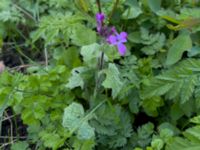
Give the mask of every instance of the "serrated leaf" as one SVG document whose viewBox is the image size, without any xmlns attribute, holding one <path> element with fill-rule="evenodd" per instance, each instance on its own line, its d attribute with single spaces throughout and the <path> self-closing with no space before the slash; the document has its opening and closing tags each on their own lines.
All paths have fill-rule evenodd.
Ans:
<svg viewBox="0 0 200 150">
<path fill-rule="evenodd" d="M 151 98 L 151 97 L 155 96 L 159 96 L 164 94 L 170 90 L 172 88 L 173 84 L 169 83 L 170 82 L 166 83 L 165 82 L 161 80 L 162 81 L 154 80 L 154 78 L 151 82 L 151 86 L 147 86 L 142 92 L 141 95 L 143 99 Z"/>
<path fill-rule="evenodd" d="M 194 143 L 187 140 L 179 137 L 177 137 L 173 138 L 170 142 L 167 143 L 166 150 L 199 150 L 200 148 L 200 144 L 198 143 Z"/>
<path fill-rule="evenodd" d="M 177 80 L 176 84 L 174 84 L 172 88 L 171 88 L 167 94 L 167 96 L 169 99 L 173 99 L 173 98 L 177 97 L 180 92 L 182 87 L 184 83 L 184 81 L 182 80 L 178 81 Z"/>
<path fill-rule="evenodd" d="M 139 105 L 140 99 L 138 93 L 134 92 L 132 92 L 128 99 L 129 101 L 129 108 L 131 112 L 132 113 L 137 114 L 139 111 Z"/>
<path fill-rule="evenodd" d="M 197 108 L 199 109 L 200 107 L 200 87 L 198 86 L 195 90 L 195 103 Z"/>
<path fill-rule="evenodd" d="M 183 52 L 188 51 L 192 48 L 192 41 L 190 37 L 190 35 L 187 31 L 185 34 L 185 32 L 181 34 L 172 42 L 172 45 L 168 52 L 166 62 L 167 65 L 172 65 L 174 64 L 181 59 Z"/>
<path fill-rule="evenodd" d="M 188 101 L 192 95 L 194 90 L 194 88 L 197 82 L 198 81 L 196 76 L 191 76 L 183 82 L 186 82 L 184 84 L 188 86 L 183 86 L 181 90 L 181 94 L 180 99 L 181 97 L 181 103 L 184 103 Z"/>
<path fill-rule="evenodd" d="M 179 104 L 181 108 L 185 115 L 185 116 L 190 117 L 191 117 L 195 109 L 195 104 L 192 98 L 191 100 L 189 100 L 184 103 Z"/>
<path fill-rule="evenodd" d="M 112 89 L 112 97 L 115 98 L 116 98 L 121 89 L 123 85 L 122 81 L 121 80 L 119 74 L 120 76 L 120 72 L 119 72 L 117 67 L 113 64 L 110 63 L 107 70 L 105 70 L 106 75 L 106 79 L 104 80 L 102 84 L 105 88 L 109 88 Z"/>
<path fill-rule="evenodd" d="M 184 115 L 184 113 L 181 109 L 179 105 L 176 103 L 171 106 L 170 114 L 172 121 L 176 122 L 174 121 L 176 121 Z"/>
<path fill-rule="evenodd" d="M 187 60 L 180 62 L 177 66 L 173 67 L 166 71 L 162 72 L 162 74 L 157 76 L 153 78 L 148 81 L 148 84 L 145 85 L 140 94 L 143 99 L 149 98 L 155 96 L 160 96 L 166 94 L 167 94 L 167 97 L 171 99 L 171 98 L 175 99 L 177 97 L 181 98 L 180 99 L 182 104 L 186 102 L 191 98 L 194 93 L 195 87 L 197 84 L 197 78 L 200 74 L 200 68 L 199 70 L 200 65 L 200 61 L 195 59 L 187 59 Z"/>
<path fill-rule="evenodd" d="M 85 12 L 88 12 L 90 8 L 89 5 L 90 7 L 90 1 L 84 0 L 75 0 L 75 3 L 79 9 Z"/>
<path fill-rule="evenodd" d="M 183 135 L 188 139 L 191 141 L 195 142 L 200 143 L 200 126 L 198 125 L 199 126 L 195 126 L 188 129 L 183 132 Z"/>
<path fill-rule="evenodd" d="M 197 116 L 196 116 L 190 119 L 190 122 L 197 124 L 200 124 L 200 115 L 199 115 Z"/>
</svg>

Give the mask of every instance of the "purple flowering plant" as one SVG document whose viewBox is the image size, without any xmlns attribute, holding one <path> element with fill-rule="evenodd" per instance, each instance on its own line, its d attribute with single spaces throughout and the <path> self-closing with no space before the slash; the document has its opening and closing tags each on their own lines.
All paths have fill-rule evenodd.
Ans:
<svg viewBox="0 0 200 150">
<path fill-rule="evenodd" d="M 107 26 L 104 24 L 105 16 L 103 13 L 98 13 L 96 14 L 97 30 L 98 34 L 104 38 L 108 43 L 108 44 L 117 46 L 119 54 L 122 56 L 125 55 L 126 51 L 126 47 L 124 43 L 127 42 L 127 33 L 123 31 L 124 32 L 118 33 L 115 28 L 116 27 L 111 27 Z"/>
</svg>

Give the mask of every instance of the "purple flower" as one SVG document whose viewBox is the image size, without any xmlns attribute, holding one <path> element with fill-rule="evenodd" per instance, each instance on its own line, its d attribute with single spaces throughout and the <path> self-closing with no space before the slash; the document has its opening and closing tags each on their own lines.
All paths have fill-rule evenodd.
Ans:
<svg viewBox="0 0 200 150">
<path fill-rule="evenodd" d="M 109 27 L 105 25 L 104 26 L 105 15 L 102 13 L 98 13 L 96 14 L 97 30 L 98 34 L 106 39 L 108 43 L 112 45 L 116 45 L 120 54 L 121 55 L 125 55 L 126 51 L 126 47 L 123 43 L 127 42 L 127 33 L 125 32 L 121 32 L 119 35 L 117 32 L 115 28 L 116 27 Z"/>
<path fill-rule="evenodd" d="M 97 30 L 100 34 L 103 28 L 103 22 L 105 18 L 105 15 L 102 13 L 97 13 L 96 16 L 97 26 Z"/>
<path fill-rule="evenodd" d="M 105 15 L 102 13 L 98 13 L 97 12 L 96 17 L 97 22 L 103 23 L 104 19 L 105 19 Z"/>
<path fill-rule="evenodd" d="M 125 55 L 126 51 L 126 47 L 123 43 L 127 42 L 127 33 L 125 32 L 121 32 L 119 35 L 116 31 L 115 34 L 116 35 L 111 35 L 107 38 L 107 42 L 112 45 L 116 45 L 120 54 L 121 55 Z"/>
</svg>

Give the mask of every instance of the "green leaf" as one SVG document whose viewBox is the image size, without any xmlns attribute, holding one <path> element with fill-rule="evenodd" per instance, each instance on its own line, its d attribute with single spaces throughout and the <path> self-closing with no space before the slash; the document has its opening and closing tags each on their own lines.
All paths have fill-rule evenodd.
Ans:
<svg viewBox="0 0 200 150">
<path fill-rule="evenodd" d="M 93 150 L 93 148 L 95 145 L 95 141 L 93 140 L 83 140 L 75 139 L 73 145 L 74 150 Z"/>
<path fill-rule="evenodd" d="M 190 119 L 190 122 L 197 124 L 199 124 L 200 126 L 200 115 L 196 116 Z"/>
<path fill-rule="evenodd" d="M 193 100 L 194 99 L 190 99 L 184 103 L 180 103 L 180 105 L 179 103 L 180 107 L 184 113 L 186 115 L 184 116 L 191 117 L 192 116 L 196 107 L 195 108 L 195 104 Z"/>
<path fill-rule="evenodd" d="M 94 35 L 96 33 L 91 32 L 91 30 L 80 24 L 81 21 L 86 19 L 86 16 L 85 18 L 80 15 L 72 15 L 72 13 L 68 11 L 67 12 L 63 14 L 61 13 L 52 13 L 52 15 L 46 16 L 41 17 L 39 24 L 39 27 L 36 31 L 32 32 L 31 37 L 33 42 L 37 41 L 40 37 L 41 38 L 45 39 L 45 45 L 54 44 L 52 43 L 57 44 L 64 43 L 69 44 L 69 40 L 70 38 L 75 39 L 75 40 L 78 44 L 80 43 L 79 40 L 83 38 L 83 32 L 80 33 L 80 38 L 77 37 L 78 31 L 79 33 L 81 29 L 88 31 Z M 89 38 L 85 38 L 85 40 L 89 39 L 90 35 L 89 37 L 87 36 Z M 57 0 L 55 3 L 58 4 Z M 65 4 L 67 3 L 63 1 Z M 73 32 L 73 34 L 70 33 Z"/>
<path fill-rule="evenodd" d="M 195 100 L 196 108 L 199 109 L 200 107 L 200 86 L 198 86 L 195 90 Z"/>
<path fill-rule="evenodd" d="M 95 114 L 96 116 L 95 118 L 91 120 L 91 124 L 94 128 L 95 126 L 95 130 L 98 134 L 99 142 L 106 147 L 115 149 L 118 147 L 120 148 L 120 147 L 124 146 L 128 143 L 128 139 L 131 135 L 132 131 L 131 119 L 131 115 L 125 109 L 119 105 L 117 105 L 109 106 L 108 104 L 104 104 L 97 110 Z"/>
<path fill-rule="evenodd" d="M 62 146 L 64 143 L 65 139 L 60 137 L 58 134 L 54 133 L 49 133 L 45 131 L 43 131 L 39 133 L 39 135 L 44 142 L 44 144 L 46 147 L 53 148 L 53 150 L 55 150 Z"/>
<path fill-rule="evenodd" d="M 33 118 L 33 113 L 31 109 L 29 108 L 27 108 L 23 110 L 22 113 L 22 119 L 24 123 L 30 125 L 34 125 L 39 123 L 39 119 L 38 121 L 34 116 Z"/>
<path fill-rule="evenodd" d="M 75 27 L 73 31 L 71 36 L 72 40 L 72 42 L 76 45 L 81 46 L 88 45 L 94 43 L 96 43 L 96 33 L 92 30 L 82 25 L 78 25 L 80 26 Z"/>
<path fill-rule="evenodd" d="M 77 67 L 79 68 L 74 68 L 72 71 L 72 75 L 69 79 L 69 81 L 66 85 L 66 87 L 72 89 L 77 87 L 81 87 L 83 90 L 84 82 L 82 76 L 81 78 L 81 73 L 85 71 L 86 69 L 83 67 Z"/>
<path fill-rule="evenodd" d="M 183 82 L 185 82 L 184 84 L 188 86 L 183 86 L 181 90 L 181 103 L 184 103 L 189 100 L 192 95 L 194 91 L 194 89 L 198 81 L 197 76 L 193 76 L 191 75 L 190 77 L 186 78 L 187 79 Z"/>
<path fill-rule="evenodd" d="M 192 41 L 190 37 L 190 34 L 188 32 L 184 32 L 184 33 L 179 34 L 179 36 L 175 39 L 174 40 L 172 43 L 172 45 L 168 52 L 167 57 L 166 64 L 168 65 L 172 65 L 179 61 L 181 59 L 183 52 L 188 51 L 192 48 Z"/>
<path fill-rule="evenodd" d="M 102 47 L 98 44 L 96 43 L 92 43 L 94 44 L 83 46 L 81 49 L 81 55 L 83 56 L 83 60 L 88 66 L 92 67 L 96 67 L 98 62 L 98 57 L 100 57 L 101 53 L 100 48 Z"/>
<path fill-rule="evenodd" d="M 153 149 L 154 150 L 162 150 L 163 146 L 164 148 L 164 143 L 162 139 L 156 138 L 157 139 L 153 139 L 151 143 L 151 145 Z"/>
<path fill-rule="evenodd" d="M 127 5 L 130 6 L 123 12 L 122 17 L 124 19 L 130 19 L 137 18 L 142 12 L 142 11 L 137 1 L 135 0 L 131 0 L 133 1 L 127 1 Z"/>
<path fill-rule="evenodd" d="M 192 18 L 198 18 L 199 19 L 200 14 L 200 10 L 197 8 L 189 8 L 185 7 L 183 8 L 182 8 L 179 17 L 178 15 L 178 19 L 183 20 L 187 19 L 192 16 Z"/>
<path fill-rule="evenodd" d="M 146 99 L 142 101 L 142 105 L 144 109 L 145 112 L 150 116 L 154 116 L 154 117 L 158 115 L 157 109 L 162 106 L 163 106 L 164 102 L 163 101 L 160 97 L 153 97 L 150 99 Z"/>
<path fill-rule="evenodd" d="M 138 31 L 130 33 L 128 37 L 131 42 L 136 43 L 140 43 L 144 45 L 141 50 L 141 51 L 147 55 L 153 55 L 157 52 L 158 52 L 162 51 L 164 44 L 165 46 L 166 37 L 164 33 L 151 33 L 151 31 L 143 27 L 141 27 L 139 33 Z"/>
<path fill-rule="evenodd" d="M 91 127 L 88 122 L 88 119 L 86 119 L 83 107 L 82 105 L 74 102 L 67 107 L 66 107 L 64 112 L 62 125 L 66 128 L 72 133 L 76 131 L 77 131 L 77 135 L 78 139 L 86 140 L 91 139 L 95 136 L 94 130 L 95 129 Z"/>
<path fill-rule="evenodd" d="M 148 84 L 142 92 L 141 95 L 143 99 L 152 98 L 150 97 L 156 96 L 160 96 L 164 94 L 170 90 L 172 87 L 174 85 L 169 82 L 167 82 L 160 80 L 153 79 L 149 82 L 151 82 L 149 86 Z"/>
<path fill-rule="evenodd" d="M 172 139 L 171 138 L 170 142 L 167 143 L 166 150 L 199 150 L 200 148 L 200 143 L 194 143 L 187 140 L 179 137 L 176 137 Z"/>
<path fill-rule="evenodd" d="M 54 59 L 56 60 L 58 64 L 65 64 L 68 68 L 72 69 L 76 67 L 80 66 L 81 63 L 79 53 L 79 49 L 76 47 L 70 47 L 66 49 L 67 48 L 61 47 L 57 47 L 59 48 L 55 48 L 53 54 Z"/>
<path fill-rule="evenodd" d="M 121 89 L 123 85 L 122 81 L 121 80 L 119 74 L 120 76 L 120 72 L 119 72 L 117 67 L 113 64 L 110 63 L 108 67 L 109 68 L 105 70 L 106 75 L 106 79 L 103 81 L 102 85 L 106 88 L 111 88 L 112 90 L 112 97 L 115 98 L 116 98 Z"/>
<path fill-rule="evenodd" d="M 171 106 L 170 114 L 172 121 L 176 122 L 177 120 L 181 118 L 184 114 L 183 110 L 180 108 L 179 104 L 176 103 Z"/>
<path fill-rule="evenodd" d="M 130 94 L 128 98 L 129 104 L 129 108 L 131 112 L 132 113 L 137 114 L 139 111 L 139 107 L 140 99 L 138 93 L 134 91 L 131 91 L 131 96 Z"/>
<path fill-rule="evenodd" d="M 65 108 L 63 119 L 63 126 L 69 129 L 70 130 L 75 129 L 73 128 L 77 128 L 75 127 L 78 126 L 80 122 L 80 119 L 83 118 L 84 114 L 84 110 L 82 105 L 74 102 L 73 103 L 69 105 L 69 106 Z"/>
<path fill-rule="evenodd" d="M 155 13 L 161 9 L 161 4 L 162 0 L 147 0 L 148 2 L 148 4 L 151 10 Z"/>
<path fill-rule="evenodd" d="M 91 127 L 88 122 L 84 121 L 81 126 L 80 126 L 78 131 L 77 134 L 78 138 L 81 139 L 92 139 L 90 138 L 94 137 L 94 128 Z"/>
<path fill-rule="evenodd" d="M 174 135 L 176 135 L 180 134 L 180 132 L 178 128 L 176 128 L 176 126 L 168 122 L 164 122 L 160 124 L 158 128 L 158 129 L 160 133 L 160 137 L 164 139 L 165 140 L 167 140 Z"/>
<path fill-rule="evenodd" d="M 138 138 L 141 140 L 145 140 L 147 141 L 143 141 L 145 142 L 149 141 L 147 139 L 150 137 L 152 136 L 150 135 L 152 135 L 154 131 L 153 132 L 154 128 L 154 124 L 150 122 L 147 123 L 143 125 L 137 129 L 138 134 Z"/>
<path fill-rule="evenodd" d="M 12 143 L 11 150 L 29 150 L 31 149 L 27 147 L 29 147 L 29 144 L 25 141 L 19 141 L 17 142 L 13 144 Z"/>
<path fill-rule="evenodd" d="M 42 119 L 45 115 L 45 113 L 44 106 L 42 106 L 37 104 L 33 106 L 35 107 L 33 108 L 34 110 L 34 115 L 36 119 Z"/>
<path fill-rule="evenodd" d="M 141 92 L 141 96 L 144 100 L 145 99 L 155 96 L 160 96 L 166 94 L 168 99 L 176 99 L 177 101 L 176 97 L 179 97 L 182 104 L 187 102 L 192 96 L 194 94 L 195 88 L 197 84 L 197 79 L 200 74 L 200 68 L 199 70 L 200 65 L 200 61 L 195 59 L 188 59 L 181 62 L 177 65 L 163 72 L 162 73 L 161 75 L 157 75 L 157 76 L 149 80 L 150 81 L 146 84 Z"/>
<path fill-rule="evenodd" d="M 85 12 L 88 12 L 90 9 L 90 4 L 91 6 L 90 1 L 84 0 L 75 0 L 75 3 L 77 7 L 81 10 Z"/>
<path fill-rule="evenodd" d="M 184 131 L 183 134 L 185 137 L 191 141 L 195 142 L 200 143 L 200 126 L 198 125 L 193 127 L 192 127 Z"/>
<path fill-rule="evenodd" d="M 196 46 L 192 47 L 192 48 L 188 53 L 188 57 L 192 57 L 197 56 L 200 54 L 200 47 L 199 46 Z"/>
<path fill-rule="evenodd" d="M 158 132 L 160 132 L 160 136 L 163 141 L 165 142 L 169 141 L 172 136 L 173 138 L 174 133 L 172 129 L 168 128 L 165 128 L 160 131 Z"/>
<path fill-rule="evenodd" d="M 142 39 L 141 38 L 141 33 L 138 31 L 134 31 L 136 32 L 129 33 L 128 38 L 131 42 L 136 43 L 141 43 Z"/>
</svg>

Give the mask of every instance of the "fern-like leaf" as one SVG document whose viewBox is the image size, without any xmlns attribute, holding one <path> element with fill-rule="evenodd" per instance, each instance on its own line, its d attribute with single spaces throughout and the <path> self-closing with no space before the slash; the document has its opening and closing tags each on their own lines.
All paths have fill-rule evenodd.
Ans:
<svg viewBox="0 0 200 150">
<path fill-rule="evenodd" d="M 191 98 L 194 93 L 195 89 L 198 87 L 197 82 L 200 75 L 200 60 L 194 59 L 188 59 L 181 62 L 176 66 L 170 69 L 165 71 L 159 75 L 156 76 L 149 81 L 148 85 L 145 85 L 144 88 L 141 93 L 141 97 L 144 99 L 154 97 L 152 96 L 157 96 L 166 95 L 168 99 L 175 99 L 177 96 L 180 100 L 182 104 L 186 102 Z"/>
</svg>

